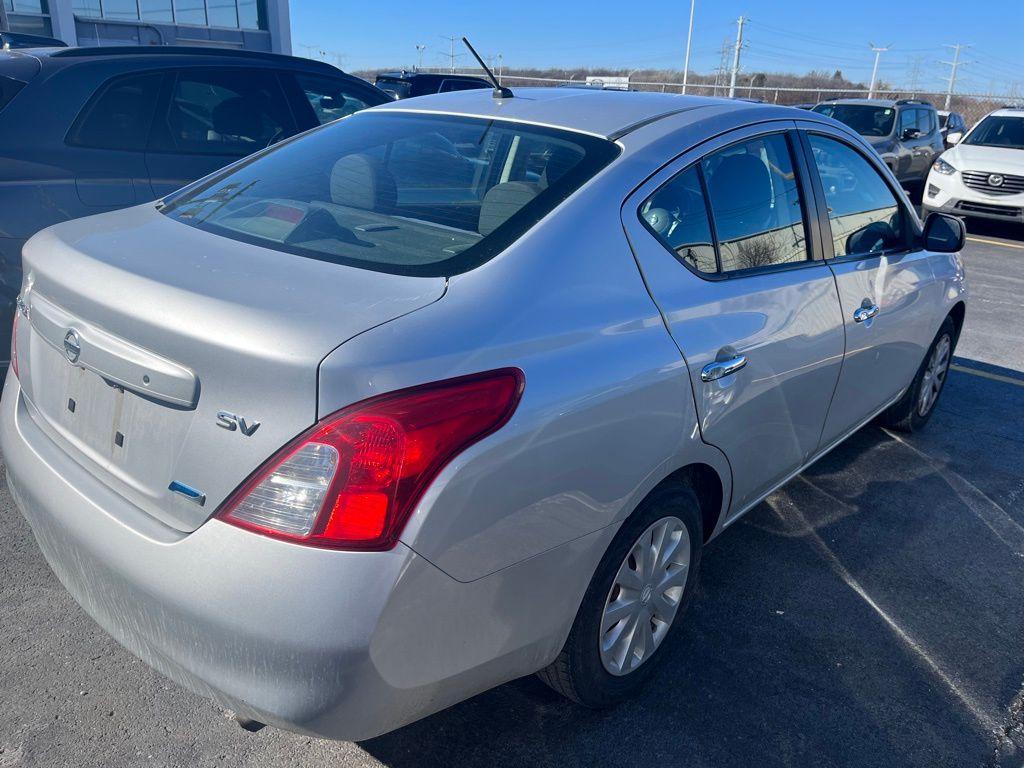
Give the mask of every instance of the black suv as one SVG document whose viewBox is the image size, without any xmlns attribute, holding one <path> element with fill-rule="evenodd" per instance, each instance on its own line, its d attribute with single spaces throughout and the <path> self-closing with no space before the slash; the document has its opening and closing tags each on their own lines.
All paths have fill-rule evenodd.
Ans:
<svg viewBox="0 0 1024 768">
<path fill-rule="evenodd" d="M 371 85 L 322 62 L 265 53 L 188 47 L 96 47 L 88 48 L 46 48 L 0 51 L 0 334 L 8 335 L 21 280 L 20 253 L 26 238 L 57 222 L 154 200 L 247 155 L 297 133 L 369 106 L 390 102 L 390 96 Z M 0 366 L 8 354 L 0 351 Z"/>
<path fill-rule="evenodd" d="M 388 93 L 395 99 L 401 99 L 424 95 L 474 89 L 493 88 L 492 84 L 482 78 L 468 75 L 409 72 L 403 70 L 399 72 L 387 72 L 378 74 L 375 80 L 375 85 Z"/>
<path fill-rule="evenodd" d="M 822 102 L 812 110 L 843 122 L 866 139 L 889 167 L 901 184 L 918 188 L 923 186 L 933 162 L 945 149 L 936 109 L 928 102 L 911 99 L 894 100 L 872 99 L 844 99 Z"/>
</svg>

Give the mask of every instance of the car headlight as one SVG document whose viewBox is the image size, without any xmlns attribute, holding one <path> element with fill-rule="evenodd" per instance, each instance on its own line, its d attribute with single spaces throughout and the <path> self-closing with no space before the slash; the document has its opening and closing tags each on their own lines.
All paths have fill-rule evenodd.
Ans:
<svg viewBox="0 0 1024 768">
<path fill-rule="evenodd" d="M 932 169 L 939 174 L 950 176 L 957 172 L 957 169 L 940 157 L 933 164 Z"/>
</svg>

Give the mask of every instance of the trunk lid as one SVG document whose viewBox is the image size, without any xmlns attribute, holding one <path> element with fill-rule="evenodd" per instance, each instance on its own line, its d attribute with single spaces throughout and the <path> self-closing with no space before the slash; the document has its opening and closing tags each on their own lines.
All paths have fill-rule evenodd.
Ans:
<svg viewBox="0 0 1024 768">
<path fill-rule="evenodd" d="M 180 531 L 189 532 L 201 525 L 237 485 L 280 447 L 316 421 L 318 365 L 327 354 L 353 336 L 440 299 L 446 279 L 392 275 L 310 259 L 235 241 L 169 219 L 150 205 L 61 224 L 36 236 L 24 248 L 27 314 L 18 327 L 19 377 L 31 416 L 70 456 L 149 514 Z"/>
</svg>

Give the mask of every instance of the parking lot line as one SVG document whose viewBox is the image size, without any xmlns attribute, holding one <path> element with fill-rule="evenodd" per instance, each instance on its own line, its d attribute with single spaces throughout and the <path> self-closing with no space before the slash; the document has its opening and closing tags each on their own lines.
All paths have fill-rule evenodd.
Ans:
<svg viewBox="0 0 1024 768">
<path fill-rule="evenodd" d="M 1024 387 L 1024 381 L 1003 375 L 992 373 L 952 363 L 949 367 L 952 370 L 977 376 L 1021 387 Z"/>
<path fill-rule="evenodd" d="M 1016 243 L 1011 243 L 999 240 L 995 240 L 969 236 L 965 239 L 974 242 L 999 246 L 1024 250 L 1024 244 Z"/>
</svg>

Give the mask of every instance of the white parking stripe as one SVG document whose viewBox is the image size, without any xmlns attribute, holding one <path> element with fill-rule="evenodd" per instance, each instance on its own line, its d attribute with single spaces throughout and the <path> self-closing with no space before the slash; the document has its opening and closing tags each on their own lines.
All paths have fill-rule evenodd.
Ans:
<svg viewBox="0 0 1024 768">
<path fill-rule="evenodd" d="M 1024 387 L 1024 380 L 1017 379 L 1007 376 L 1001 375 L 963 366 L 954 363 L 949 366 L 951 370 L 981 377 L 1021 387 Z"/>
</svg>

